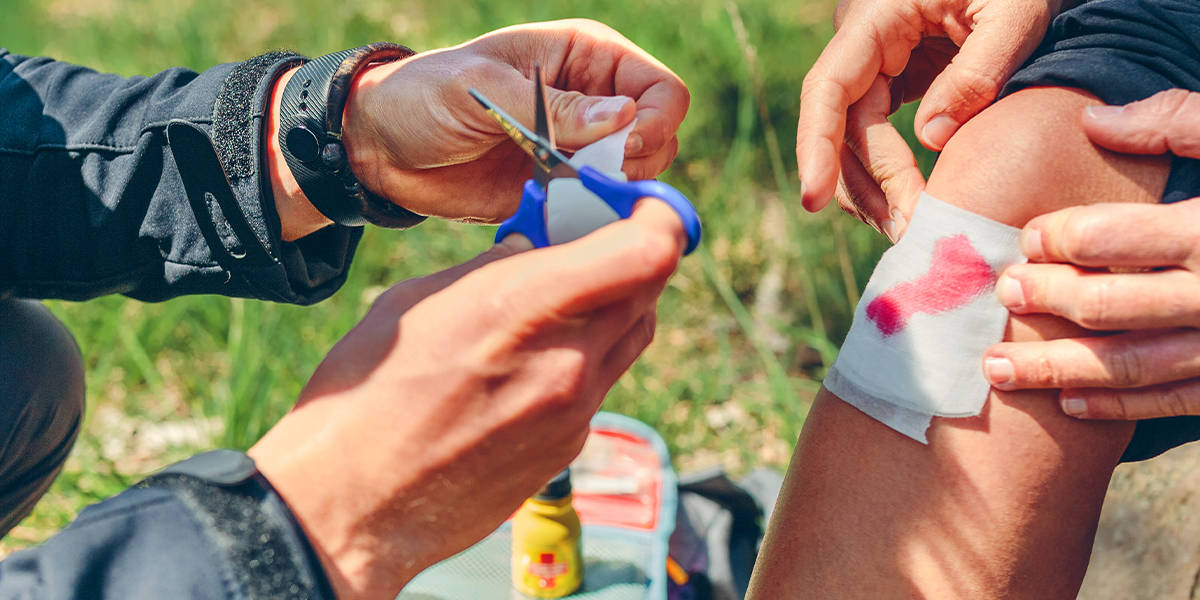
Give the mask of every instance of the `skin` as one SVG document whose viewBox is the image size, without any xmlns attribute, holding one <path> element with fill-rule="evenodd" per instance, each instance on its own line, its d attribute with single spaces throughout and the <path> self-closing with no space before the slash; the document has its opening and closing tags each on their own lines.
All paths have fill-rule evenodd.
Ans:
<svg viewBox="0 0 1200 600">
<path fill-rule="evenodd" d="M 1084 419 L 1137 419 L 1200 414 L 1200 252 L 1200 198 L 1169 205 L 1120 203 L 1064 209 L 1032 220 L 1023 230 L 1022 249 L 1031 262 L 1008 269 L 998 283 L 999 297 L 1014 313 L 1059 315 L 1091 331 L 1107 332 L 1103 337 L 1071 338 L 1045 342 L 1001 343 L 989 350 L 984 360 L 993 385 L 1002 389 L 1062 389 L 1057 398 L 1065 413 Z M 1179 90 L 1169 90 L 1131 105 L 1084 111 L 1082 125 L 1093 142 L 1115 151 L 1142 154 L 1170 153 L 1200 158 L 1200 94 Z"/>
<path fill-rule="evenodd" d="M 486 536 L 581 450 L 590 419 L 613 384 L 653 338 L 656 302 L 687 240 L 675 211 L 659 201 L 640 202 L 631 218 L 613 224 L 575 242 L 526 252 L 528 242 L 516 235 L 473 260 L 450 270 L 398 284 L 379 297 L 363 320 L 334 347 L 311 378 L 294 408 L 248 452 L 295 514 L 316 551 L 339 598 L 393 598 L 415 574 Z"/>
<path fill-rule="evenodd" d="M 961 125 L 992 103 L 1004 83 L 1036 48 L 1052 18 L 1074 0 L 842 0 L 833 19 L 837 32 L 804 79 L 796 148 L 804 208 L 813 211 L 823 208 L 836 191 L 842 207 L 895 240 L 901 236 L 925 182 L 907 145 L 886 118 L 903 102 L 924 98 L 913 122 L 918 139 L 929 149 L 940 150 Z"/>
<path fill-rule="evenodd" d="M 295 407 L 248 452 L 303 526 L 339 598 L 393 598 L 414 574 L 483 538 L 579 452 L 600 400 L 652 339 L 657 300 L 685 245 L 685 234 L 674 211 L 661 202 L 643 200 L 630 217 L 568 244 L 533 251 L 522 236 L 513 236 L 465 265 L 398 284 L 380 296 L 363 320 L 334 347 L 312 376 Z M 343 119 L 343 137 L 352 169 L 365 187 L 417 213 L 455 219 L 495 222 L 515 211 L 532 163 L 465 92 L 474 86 L 525 123 L 533 123 L 533 69 L 539 64 L 549 85 L 548 104 L 560 147 L 577 149 L 638 119 L 626 147 L 625 172 L 634 179 L 652 178 L 667 167 L 677 152 L 676 131 L 689 106 L 687 87 L 671 71 L 608 27 L 583 19 L 507 27 L 458 46 L 367 68 L 355 80 Z M 289 74 L 276 83 L 267 133 L 267 160 L 284 241 L 295 240 L 330 224 L 305 198 L 288 170 L 277 141 L 279 102 Z"/>
<path fill-rule="evenodd" d="M 1075 596 L 1086 568 L 1100 507 L 1111 473 L 1133 432 L 1132 422 L 1085 422 L 1065 415 L 1056 407 L 1054 390 L 993 391 L 978 418 L 934 419 L 926 447 L 884 427 L 823 389 L 805 423 L 751 583 L 750 598 L 1062 598 Z M 1121 156 L 1093 147 L 1081 128 L 1078 114 L 1095 99 L 1076 91 L 1039 87 L 1008 96 L 965 124 L 947 145 L 929 181 L 929 191 L 938 198 L 1011 225 L 1021 226 L 1034 216 L 1063 207 L 1116 200 L 1154 202 L 1160 197 L 1167 172 L 1166 160 Z M 1020 342 L 1088 335 L 1083 329 L 1055 317 L 1034 315 L 1011 317 L 1005 340 Z"/>
<path fill-rule="evenodd" d="M 343 117 L 343 137 L 352 170 L 365 187 L 416 213 L 452 219 L 494 223 L 514 213 L 532 162 L 466 92 L 470 86 L 478 89 L 523 123 L 533 124 L 533 70 L 540 64 L 548 87 L 547 103 L 561 148 L 575 150 L 621 128 L 636 118 L 637 123 L 626 145 L 625 173 L 633 180 L 653 178 L 672 162 L 678 150 L 677 130 L 691 101 L 686 87 L 672 71 L 611 28 L 593 21 L 577 19 L 506 27 L 452 48 L 424 52 L 405 60 L 373 66 L 356 76 Z M 289 72 L 276 83 L 272 115 L 267 130 L 268 165 L 285 241 L 293 240 L 331 224 L 310 205 L 289 172 L 278 144 L 278 106 Z"/>
</svg>

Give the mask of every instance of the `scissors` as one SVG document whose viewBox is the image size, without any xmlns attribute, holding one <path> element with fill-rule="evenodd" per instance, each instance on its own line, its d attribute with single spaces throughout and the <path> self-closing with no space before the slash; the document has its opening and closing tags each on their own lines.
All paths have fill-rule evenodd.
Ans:
<svg viewBox="0 0 1200 600">
<path fill-rule="evenodd" d="M 701 235 L 701 224 L 697 213 L 688 199 L 680 192 L 667 184 L 653 180 L 624 182 L 605 175 L 590 166 L 582 165 L 577 168 L 555 147 L 553 127 L 548 118 L 544 84 L 539 66 L 535 70 L 535 93 L 536 133 L 529 130 L 474 88 L 468 90 L 472 97 L 483 106 L 515 143 L 533 158 L 533 177 L 525 182 L 520 206 L 517 211 L 500 225 L 495 240 L 499 242 L 511 233 L 520 233 L 530 240 L 534 247 L 551 246 L 547 229 L 547 189 L 551 180 L 558 178 L 578 178 L 583 186 L 601 199 L 622 219 L 630 217 L 636 202 L 642 197 L 654 197 L 666 203 L 676 212 L 683 223 L 688 240 L 684 255 L 691 253 L 698 245 Z"/>
</svg>

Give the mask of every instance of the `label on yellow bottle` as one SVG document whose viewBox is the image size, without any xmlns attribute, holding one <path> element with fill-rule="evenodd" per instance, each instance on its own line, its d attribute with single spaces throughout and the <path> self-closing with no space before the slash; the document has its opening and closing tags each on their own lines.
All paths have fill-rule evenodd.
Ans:
<svg viewBox="0 0 1200 600">
<path fill-rule="evenodd" d="M 514 565 L 514 583 L 519 590 L 525 594 L 537 598 L 558 598 L 570 594 L 581 585 L 580 551 L 577 539 L 574 543 L 566 542 L 547 548 L 527 548 L 513 557 Z"/>
</svg>

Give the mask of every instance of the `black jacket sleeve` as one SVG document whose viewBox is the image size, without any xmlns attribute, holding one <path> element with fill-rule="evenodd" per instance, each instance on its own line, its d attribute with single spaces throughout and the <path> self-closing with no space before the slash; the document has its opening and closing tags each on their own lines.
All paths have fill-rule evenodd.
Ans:
<svg viewBox="0 0 1200 600">
<path fill-rule="evenodd" d="M 112 498 L 84 510 L 73 523 L 44 544 L 15 553 L 0 563 L 0 600 L 36 598 L 50 600 L 165 598 L 184 600 L 249 600 L 263 598 L 285 598 L 301 600 L 333 600 L 334 596 L 317 557 L 286 505 L 261 474 L 232 484 L 218 484 L 166 470 Z"/>
<path fill-rule="evenodd" d="M 243 62 L 219 65 L 200 73 L 174 68 L 149 77 L 123 78 L 48 59 L 19 56 L 0 49 L 0 295 L 46 298 L 82 299 L 117 292 L 151 302 L 185 294 L 211 293 L 307 304 L 327 297 L 343 283 L 362 229 L 331 226 L 294 243 L 283 243 L 262 156 L 264 119 L 273 83 L 286 68 L 301 63 L 303 56 L 276 52 Z M 197 216 L 186 196 L 177 166 L 167 145 L 166 126 L 172 120 L 182 120 L 207 130 L 237 198 L 238 215 L 209 210 Z M 207 243 L 199 221 L 215 231 L 249 230 L 266 261 L 237 261 L 241 254 Z"/>
</svg>

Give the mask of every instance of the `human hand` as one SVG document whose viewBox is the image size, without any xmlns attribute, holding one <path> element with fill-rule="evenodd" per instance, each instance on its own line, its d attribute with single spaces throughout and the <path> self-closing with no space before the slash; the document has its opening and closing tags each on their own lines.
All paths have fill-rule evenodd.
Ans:
<svg viewBox="0 0 1200 600">
<path fill-rule="evenodd" d="M 821 210 L 839 187 L 838 200 L 844 209 L 885 233 L 894 241 L 901 236 L 925 182 L 909 147 L 887 118 L 901 103 L 924 97 L 913 122 L 919 140 L 928 148 L 939 151 L 960 125 L 991 103 L 1004 83 L 1036 48 L 1054 15 L 1062 9 L 1062 0 L 842 0 L 834 17 L 837 32 L 804 79 L 797 135 L 797 160 L 803 186 L 802 202 L 809 211 Z"/>
<path fill-rule="evenodd" d="M 687 241 L 678 217 L 665 203 L 642 201 L 630 218 L 607 226 L 575 242 L 512 255 L 530 246 L 517 235 L 463 266 L 394 286 L 377 300 L 361 323 L 338 343 L 314 373 L 295 407 L 249 453 L 292 509 L 311 540 L 339 598 L 392 598 L 414 574 L 487 535 L 578 453 L 586 437 L 590 420 L 605 394 L 653 337 L 656 302 Z"/>
<path fill-rule="evenodd" d="M 626 145 L 625 173 L 632 179 L 651 179 L 669 166 L 678 151 L 676 132 L 689 106 L 687 86 L 669 69 L 608 26 L 585 20 L 569 20 L 506 27 L 456 47 L 422 53 L 406 60 L 372 67 L 357 79 L 344 118 L 347 152 L 354 171 L 365 186 L 417 213 L 450 218 L 497 222 L 515 212 L 524 180 L 529 178 L 531 161 L 466 92 L 474 86 L 523 123 L 533 124 L 534 67 L 540 64 L 549 88 L 547 102 L 559 146 L 572 151 L 620 129 L 635 118 L 639 120 Z"/>
<path fill-rule="evenodd" d="M 988 350 L 984 367 L 995 388 L 1064 388 L 1059 397 L 1064 411 L 1082 419 L 1140 419 L 1200 413 L 1200 273 L 1200 197 L 1175 204 L 1105 204 L 1069 208 L 1030 220 L 1022 234 L 1022 249 L 1033 263 L 1009 267 L 996 285 L 1001 301 L 1015 313 L 1047 313 L 1064 317 L 1088 329 L 1119 332 L 1109 336 L 1030 343 L 1001 343 Z M 1090 107 L 1085 113 L 1083 127 L 1095 143 L 1115 151 L 1145 154 L 1173 153 L 1200 159 L 1200 94 L 1173 89 L 1123 107 Z"/>
</svg>

